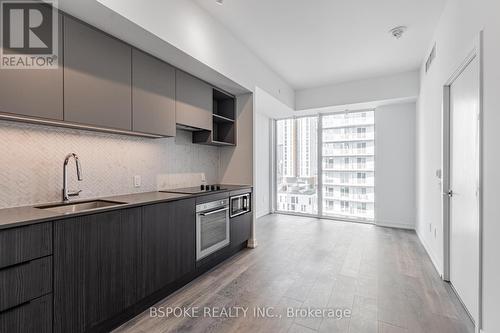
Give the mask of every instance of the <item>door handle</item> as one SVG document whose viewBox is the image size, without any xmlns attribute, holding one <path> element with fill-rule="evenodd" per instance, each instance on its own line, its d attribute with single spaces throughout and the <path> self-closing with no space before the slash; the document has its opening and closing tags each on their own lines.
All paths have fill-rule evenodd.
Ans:
<svg viewBox="0 0 500 333">
<path fill-rule="evenodd" d="M 452 198 L 454 193 L 453 192 L 451 189 L 449 190 L 445 193 L 449 198 Z"/>
<path fill-rule="evenodd" d="M 204 213 L 200 213 L 201 216 L 206 216 L 221 212 L 229 210 L 230 209 L 226 207 L 226 208 L 219 209 Z"/>
</svg>

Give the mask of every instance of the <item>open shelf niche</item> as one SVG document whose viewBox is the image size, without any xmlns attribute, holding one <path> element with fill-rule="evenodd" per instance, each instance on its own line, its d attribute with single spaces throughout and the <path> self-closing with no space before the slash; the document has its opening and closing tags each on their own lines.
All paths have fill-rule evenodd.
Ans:
<svg viewBox="0 0 500 333">
<path fill-rule="evenodd" d="M 207 144 L 221 146 L 232 146 L 236 145 L 236 102 L 235 97 L 214 88 L 213 91 L 213 108 L 212 112 L 213 122 L 213 127 L 212 131 L 202 131 L 193 133 L 193 141 L 197 143 Z"/>
</svg>

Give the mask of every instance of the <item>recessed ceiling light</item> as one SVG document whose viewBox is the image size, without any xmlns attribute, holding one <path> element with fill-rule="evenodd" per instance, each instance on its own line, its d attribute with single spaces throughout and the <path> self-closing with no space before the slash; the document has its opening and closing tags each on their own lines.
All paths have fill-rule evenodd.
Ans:
<svg viewBox="0 0 500 333">
<path fill-rule="evenodd" d="M 399 39 L 402 37 L 405 32 L 406 32 L 407 28 L 406 26 L 398 26 L 390 30 L 389 31 L 389 32 L 394 38 Z"/>
<path fill-rule="evenodd" d="M 216 3 L 220 5 L 224 4 L 223 3 L 223 0 L 216 0 Z"/>
</svg>

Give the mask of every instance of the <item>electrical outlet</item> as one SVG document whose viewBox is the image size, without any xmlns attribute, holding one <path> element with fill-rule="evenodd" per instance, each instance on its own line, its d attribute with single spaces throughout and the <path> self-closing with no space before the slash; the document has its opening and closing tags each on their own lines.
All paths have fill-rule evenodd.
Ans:
<svg viewBox="0 0 500 333">
<path fill-rule="evenodd" d="M 136 175 L 135 177 L 134 175 L 134 187 L 136 187 L 137 188 L 141 186 L 141 177 L 140 175 Z"/>
</svg>

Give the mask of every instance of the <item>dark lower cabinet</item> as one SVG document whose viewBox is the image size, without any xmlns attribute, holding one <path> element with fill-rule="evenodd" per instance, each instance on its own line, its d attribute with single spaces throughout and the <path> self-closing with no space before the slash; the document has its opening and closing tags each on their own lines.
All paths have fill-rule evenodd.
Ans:
<svg viewBox="0 0 500 333">
<path fill-rule="evenodd" d="M 54 331 L 63 333 L 88 331 L 97 325 L 119 314 L 138 301 L 137 288 L 137 271 L 139 255 L 141 208 L 132 208 L 72 218 L 54 223 Z"/>
<path fill-rule="evenodd" d="M 140 277 L 139 292 L 140 297 L 148 296 L 187 274 L 195 270 L 195 198 L 177 201 L 146 206 L 142 207 L 142 219 L 141 264 L 139 270 Z"/>
<path fill-rule="evenodd" d="M 0 270 L 0 311 L 6 310 L 52 292 L 52 255 L 46 257 L 26 262 L 15 266 Z"/>
<path fill-rule="evenodd" d="M 52 222 L 31 225 L 26 227 L 20 227 L 0 231 L 0 268 L 6 267 L 52 254 Z"/>
<path fill-rule="evenodd" d="M 246 214 L 240 215 L 230 219 L 230 235 L 231 247 L 233 248 L 241 246 L 245 242 L 249 239 L 251 235 L 252 213 L 248 213 Z"/>
<path fill-rule="evenodd" d="M 52 293 L 33 300 L 18 307 L 0 313 L 0 333 L 52 333 Z"/>
<path fill-rule="evenodd" d="M 3 293 L 0 303 L 0 332 L 46 332 L 69 333 L 108 331 L 167 295 L 183 284 L 225 259 L 250 238 L 252 214 L 247 214 L 231 219 L 231 243 L 233 251 L 228 251 L 231 247 L 224 249 L 216 260 L 209 262 L 203 267 L 198 267 L 196 260 L 196 218 L 195 213 L 196 199 L 190 198 L 176 201 L 146 205 L 141 207 L 116 210 L 69 218 L 40 226 L 0 233 L 0 244 L 16 244 L 9 240 L 27 237 L 31 230 L 46 231 L 43 227 L 48 226 L 53 227 L 53 256 L 49 255 L 0 270 L 0 289 Z M 39 253 L 39 236 L 33 244 Z M 17 290 L 8 290 L 9 285 Z"/>
</svg>

